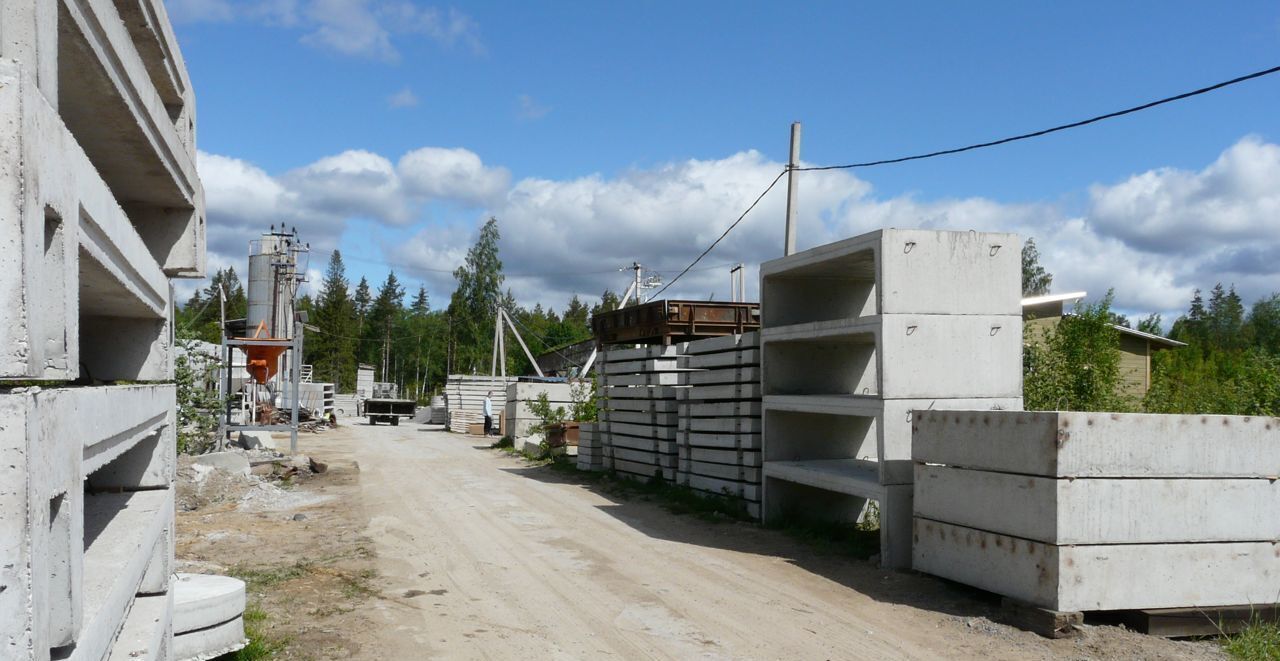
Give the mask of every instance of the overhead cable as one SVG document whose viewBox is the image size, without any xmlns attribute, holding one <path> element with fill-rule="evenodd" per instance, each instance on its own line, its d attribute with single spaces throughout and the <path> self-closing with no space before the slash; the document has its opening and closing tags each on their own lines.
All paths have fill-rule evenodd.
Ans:
<svg viewBox="0 0 1280 661">
<path fill-rule="evenodd" d="M 1277 66 L 1198 89 L 1129 108 L 1054 127 L 983 143 L 909 156 L 841 165 L 797 167 L 795 171 L 817 171 L 862 168 L 920 160 L 996 146 L 1042 136 L 1115 118 L 1204 94 L 1254 79 L 1280 72 L 1280 66 Z"/>
</svg>

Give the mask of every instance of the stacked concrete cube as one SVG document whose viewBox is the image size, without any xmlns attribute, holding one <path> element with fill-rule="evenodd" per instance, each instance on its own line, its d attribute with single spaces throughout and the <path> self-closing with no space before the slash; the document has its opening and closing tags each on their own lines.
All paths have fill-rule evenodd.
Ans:
<svg viewBox="0 0 1280 661">
<path fill-rule="evenodd" d="M 759 333 L 751 333 L 688 342 L 684 350 L 690 371 L 683 376 L 688 387 L 678 390 L 678 455 L 677 483 L 712 494 L 732 496 L 744 500 L 750 515 L 758 517 L 760 510 L 761 433 L 761 402 Z"/>
<path fill-rule="evenodd" d="M 1265 605 L 1280 601 L 1280 419 L 1198 415 L 1162 415 L 1067 412 L 929 411 L 917 416 L 913 451 L 916 467 L 913 567 L 1051 610 L 1081 611 Z"/>
<path fill-rule="evenodd" d="M 937 409 L 1021 409 L 1020 242 L 1015 234 L 885 229 L 766 262 L 761 269 L 762 314 L 764 515 L 767 521 L 794 515 L 852 522 L 865 512 L 868 499 L 879 504 L 882 565 L 897 568 L 910 567 L 912 494 L 911 423 L 914 412 Z"/>
<path fill-rule="evenodd" d="M 172 385 L 172 277 L 201 276 L 204 270 L 204 209 L 202 188 L 195 172 L 194 102 L 186 71 L 161 2 L 7 0 L 0 4 L 0 247 L 0 507 L 0 658 L 169 658 L 173 645 L 171 625 L 175 440 L 175 391 Z M 134 385 L 95 385 L 120 381 Z"/>
<path fill-rule="evenodd" d="M 647 480 L 656 478 L 674 482 L 678 459 L 676 447 L 677 433 L 677 406 L 676 393 L 686 370 L 680 366 L 685 360 L 679 344 L 636 348 L 607 348 L 601 351 L 598 360 L 599 428 L 605 468 L 624 476 Z"/>
<path fill-rule="evenodd" d="M 507 384 L 505 395 L 505 422 L 508 434 L 516 438 L 524 438 L 529 436 L 533 428 L 542 423 L 530 407 L 542 394 L 546 394 L 548 402 L 552 409 L 563 408 L 567 416 L 572 406 L 572 385 L 564 383 L 518 382 Z"/>
</svg>

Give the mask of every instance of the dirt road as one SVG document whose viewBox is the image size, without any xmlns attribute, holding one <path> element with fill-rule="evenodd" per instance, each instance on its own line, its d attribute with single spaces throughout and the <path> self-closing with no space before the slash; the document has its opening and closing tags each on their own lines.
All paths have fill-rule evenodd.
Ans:
<svg viewBox="0 0 1280 661">
<path fill-rule="evenodd" d="M 817 551 L 780 533 L 744 524 L 712 524 L 690 516 L 676 516 L 651 503 L 614 500 L 545 468 L 486 449 L 482 439 L 426 430 L 418 425 L 371 427 L 355 424 L 323 435 L 303 437 L 301 450 L 329 461 L 358 463 L 360 503 L 369 520 L 364 534 L 374 542 L 381 595 L 367 606 L 369 648 L 388 658 L 758 658 L 762 659 L 1007 658 L 1126 658 L 1217 657 L 1212 643 L 1177 643 L 1149 638 L 1110 627 L 1091 627 L 1075 639 L 1051 641 L 989 621 L 992 605 L 970 591 L 919 575 L 883 571 L 868 563 Z"/>
</svg>

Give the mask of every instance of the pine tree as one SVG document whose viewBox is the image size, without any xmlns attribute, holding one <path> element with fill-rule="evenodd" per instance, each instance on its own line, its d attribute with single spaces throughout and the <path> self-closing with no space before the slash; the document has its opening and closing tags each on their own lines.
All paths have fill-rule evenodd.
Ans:
<svg viewBox="0 0 1280 661">
<path fill-rule="evenodd" d="M 429 311 L 429 305 L 427 293 L 424 286 L 421 285 L 411 305 L 411 309 L 415 314 L 424 315 Z"/>
<path fill-rule="evenodd" d="M 318 381 L 334 382 L 339 392 L 349 392 L 355 387 L 355 348 L 354 307 L 348 293 L 348 282 L 345 276 L 345 268 L 340 252 L 335 250 L 331 256 L 318 298 L 314 303 L 315 311 L 314 325 L 320 330 L 307 338 L 306 351 Z"/>
<path fill-rule="evenodd" d="M 372 303 L 372 296 L 368 282 L 366 277 L 362 276 L 353 296 L 353 307 L 357 322 L 357 326 L 358 334 L 363 335 L 365 320 Z"/>
<path fill-rule="evenodd" d="M 1159 336 L 1162 332 L 1162 319 L 1160 313 L 1151 313 L 1149 316 L 1139 321 L 1137 328 L 1139 331 Z"/>
</svg>

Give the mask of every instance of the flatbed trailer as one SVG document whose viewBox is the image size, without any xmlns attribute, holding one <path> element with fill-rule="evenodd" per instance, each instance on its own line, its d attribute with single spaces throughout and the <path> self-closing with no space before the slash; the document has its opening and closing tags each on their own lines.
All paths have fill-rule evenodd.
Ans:
<svg viewBox="0 0 1280 661">
<path fill-rule="evenodd" d="M 401 399 L 365 399 L 364 404 L 364 412 L 372 426 L 381 421 L 388 422 L 394 426 L 398 426 L 401 417 L 412 418 L 415 412 L 416 404 L 413 400 Z"/>
</svg>

